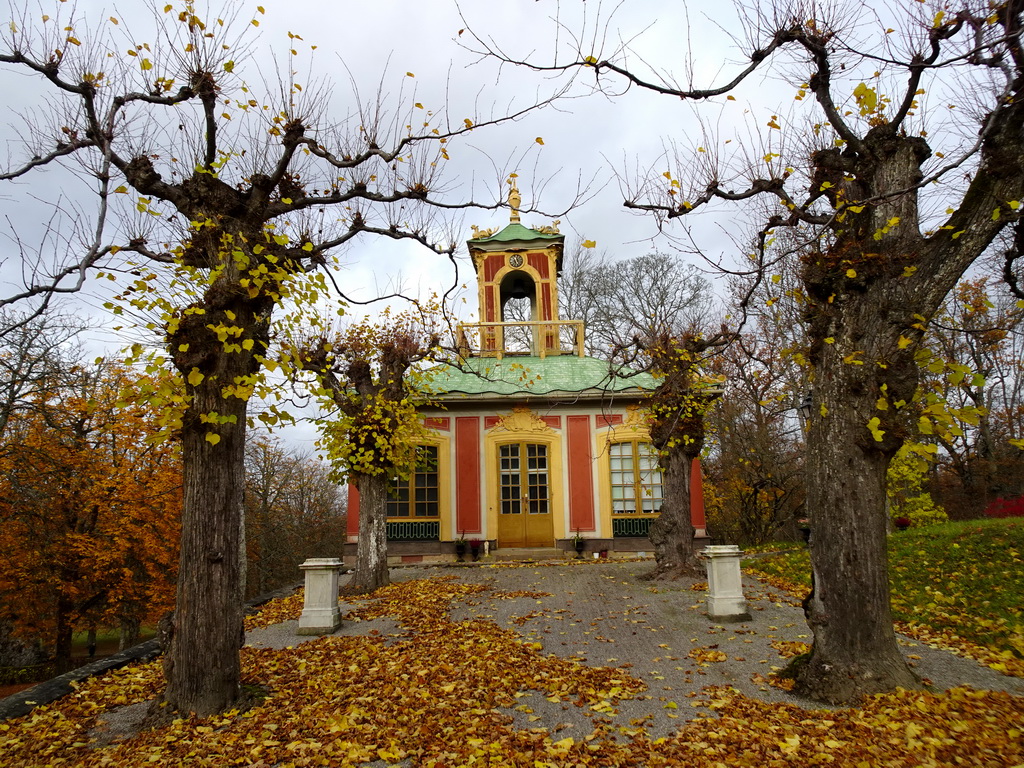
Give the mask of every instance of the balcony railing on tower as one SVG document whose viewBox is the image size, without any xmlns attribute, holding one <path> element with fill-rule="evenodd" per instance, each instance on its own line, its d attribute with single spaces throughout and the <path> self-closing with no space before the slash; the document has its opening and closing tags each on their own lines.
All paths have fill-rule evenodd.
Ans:
<svg viewBox="0 0 1024 768">
<path fill-rule="evenodd" d="M 460 354 L 464 357 L 480 356 L 501 358 L 508 355 L 545 357 L 549 355 L 573 354 L 584 357 L 584 321 L 580 320 L 493 322 L 485 323 L 466 323 L 458 325 L 457 336 Z"/>
</svg>

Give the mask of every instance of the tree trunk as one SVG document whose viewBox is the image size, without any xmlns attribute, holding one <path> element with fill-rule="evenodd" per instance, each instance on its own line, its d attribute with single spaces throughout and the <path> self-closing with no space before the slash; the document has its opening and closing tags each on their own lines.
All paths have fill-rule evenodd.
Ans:
<svg viewBox="0 0 1024 768">
<path fill-rule="evenodd" d="M 654 580 L 666 580 L 699 575 L 702 571 L 693 548 L 694 532 L 691 517 L 690 488 L 692 457 L 680 450 L 671 450 L 663 459 L 663 503 L 658 517 L 651 526 L 649 537 L 655 548 L 656 568 L 645 577 Z"/>
<path fill-rule="evenodd" d="M 72 610 L 69 601 L 62 597 L 58 597 L 56 611 L 56 626 L 54 655 L 57 673 L 62 674 L 69 671 L 72 667 L 72 651 L 73 629 L 71 618 Z"/>
<path fill-rule="evenodd" d="M 890 461 L 902 442 L 894 423 L 883 425 L 889 429 L 878 441 L 867 425 L 877 411 L 878 383 L 871 368 L 844 363 L 841 339 L 823 353 L 816 371 L 814 409 L 807 445 L 807 500 L 813 533 L 810 542 L 813 590 L 804 607 L 815 640 L 809 659 L 796 665 L 797 691 L 815 699 L 836 704 L 857 702 L 862 695 L 920 686 L 897 645 L 891 619 L 887 555 L 885 501 L 886 473 Z M 912 393 L 916 376 L 910 375 L 897 384 L 898 372 L 916 370 L 911 359 L 905 367 L 896 362 L 885 374 L 894 399 L 907 390 Z"/>
<path fill-rule="evenodd" d="M 387 562 L 386 517 L 387 478 L 383 473 L 373 475 L 356 475 L 356 486 L 360 493 L 359 529 L 356 564 L 350 586 L 359 593 L 369 593 L 390 583 Z"/>
<path fill-rule="evenodd" d="M 140 619 L 136 616 L 126 616 L 121 619 L 119 630 L 119 643 L 118 650 L 122 651 L 134 646 L 137 643 L 140 636 Z"/>
<path fill-rule="evenodd" d="M 182 433 L 184 498 L 182 517 L 181 562 L 171 640 L 171 664 L 165 699 L 178 711 L 206 715 L 227 710 L 239 697 L 240 669 L 239 651 L 244 639 L 239 565 L 240 525 L 244 495 L 244 458 L 246 401 L 221 395 L 221 385 L 215 380 L 196 386 L 193 404 L 184 417 Z M 235 421 L 212 425 L 201 421 L 198 415 L 214 412 Z M 221 438 L 215 443 L 206 438 L 214 433 Z M 234 378 L 230 374 L 219 381 Z"/>
</svg>

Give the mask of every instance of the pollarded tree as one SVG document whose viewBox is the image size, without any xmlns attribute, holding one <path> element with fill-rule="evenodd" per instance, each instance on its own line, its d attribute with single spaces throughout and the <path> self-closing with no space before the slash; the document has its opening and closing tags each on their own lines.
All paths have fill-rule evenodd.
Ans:
<svg viewBox="0 0 1024 768">
<path fill-rule="evenodd" d="M 617 369 L 641 369 L 654 375 L 660 384 L 648 403 L 652 445 L 656 448 L 663 473 L 663 502 L 650 534 L 658 564 L 649 578 L 666 580 L 701 572 L 693 546 L 694 531 L 690 515 L 690 480 L 693 460 L 700 455 L 704 442 L 704 414 L 719 392 L 702 367 L 707 352 L 726 344 L 729 334 L 703 339 L 695 329 L 708 325 L 714 302 L 710 284 L 693 268 L 674 255 L 659 252 L 613 261 L 603 254 L 594 257 L 587 248 L 576 247 L 568 254 L 560 278 L 560 300 L 563 315 L 586 321 L 588 354 L 605 355 Z"/>
<path fill-rule="evenodd" d="M 734 153 L 711 134 L 701 138 L 703 155 L 677 156 L 677 168 L 641 180 L 626 204 L 667 224 L 717 204 L 741 203 L 758 234 L 746 268 L 770 275 L 772 258 L 800 258 L 808 324 L 808 363 L 814 389 L 814 413 L 808 436 L 808 502 L 815 531 L 811 547 L 815 589 L 806 610 L 814 638 L 813 651 L 797 673 L 798 691 L 831 702 L 853 701 L 862 694 L 919 684 L 897 647 L 891 621 L 886 550 L 885 478 L 888 465 L 918 420 L 912 401 L 920 378 L 915 358 L 929 321 L 958 279 L 1006 227 L 1018 227 L 1024 188 L 1024 2 L 895 3 L 882 10 L 857 2 L 832 5 L 797 1 L 747 5 L 742 22 L 747 61 L 722 83 L 702 88 L 644 66 L 651 56 L 620 48 L 607 57 L 601 50 L 574 48 L 562 62 L 517 62 L 550 72 L 595 73 L 598 88 L 639 88 L 683 100 L 706 100 L 740 93 L 752 74 L 770 70 L 783 76 L 794 88 L 793 117 L 779 105 L 764 114 L 763 146 Z M 773 251 L 777 232 L 798 229 L 797 239 L 817 247 Z M 595 39 L 586 33 L 572 36 L 577 42 Z"/>
<path fill-rule="evenodd" d="M 410 311 L 394 314 L 385 311 L 377 322 L 367 318 L 333 336 L 322 336 L 303 343 L 292 353 L 294 365 L 315 375 L 318 385 L 314 388 L 329 414 L 319 420 L 322 432 L 321 444 L 334 466 L 334 480 L 351 482 L 359 493 L 359 525 L 356 565 L 349 585 L 357 592 L 371 592 L 389 583 L 386 531 L 388 485 L 394 479 L 412 472 L 416 457 L 415 437 L 423 431 L 415 406 L 424 399 L 412 367 L 438 350 L 439 339 L 428 313 Z"/>
<path fill-rule="evenodd" d="M 187 2 L 154 5 L 154 41 L 112 18 L 90 30 L 71 4 L 56 3 L 51 16 L 36 17 L 26 9 L 4 28 L 0 62 L 8 71 L 37 78 L 46 100 L 40 121 L 25 120 L 23 155 L 0 174 L 0 180 L 26 183 L 56 165 L 79 175 L 95 198 L 94 210 L 78 200 L 57 208 L 51 240 L 67 244 L 64 261 L 33 273 L 23 292 L 4 300 L 45 301 L 57 292 L 79 290 L 87 274 L 98 269 L 112 280 L 126 274 L 130 283 L 110 305 L 114 313 L 142 314 L 142 324 L 159 334 L 167 360 L 183 381 L 183 390 L 167 387 L 167 428 L 181 435 L 184 466 L 184 506 L 177 606 L 169 642 L 165 699 L 173 709 L 208 714 L 228 709 L 239 696 L 242 619 L 239 555 L 248 400 L 261 388 L 275 313 L 316 302 L 328 289 L 337 249 L 362 233 L 415 241 L 449 257 L 455 246 L 451 237 L 437 245 L 428 229 L 434 222 L 426 212 L 439 205 L 438 181 L 453 138 L 475 127 L 473 119 L 459 117 L 452 126 L 408 97 L 393 113 L 381 101 L 354 99 L 345 121 L 331 122 L 326 112 L 335 95 L 325 86 L 295 81 L 296 64 L 309 53 L 296 35 L 290 35 L 288 68 L 275 85 L 260 71 L 251 82 L 241 76 L 253 44 L 240 29 L 255 28 L 239 15 L 227 23 Z M 48 250 L 35 254 L 43 264 Z"/>
<path fill-rule="evenodd" d="M 655 335 L 636 338 L 619 352 L 628 352 L 630 357 L 642 357 L 646 362 L 645 367 L 659 383 L 645 403 L 652 445 L 657 451 L 663 476 L 663 502 L 657 518 L 651 526 L 649 537 L 654 547 L 656 566 L 647 578 L 661 580 L 698 575 L 702 570 L 694 549 L 694 530 L 691 517 L 691 475 L 694 459 L 700 456 L 705 440 L 705 415 L 720 392 L 715 379 L 702 371 L 705 356 L 731 341 L 731 335 L 723 332 L 705 340 L 692 332 L 663 330 Z"/>
</svg>

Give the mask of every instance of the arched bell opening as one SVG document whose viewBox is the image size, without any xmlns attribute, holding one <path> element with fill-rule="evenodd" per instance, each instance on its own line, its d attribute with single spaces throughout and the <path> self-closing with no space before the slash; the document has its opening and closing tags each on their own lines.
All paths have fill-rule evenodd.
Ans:
<svg viewBox="0 0 1024 768">
<path fill-rule="evenodd" d="M 501 311 L 501 321 L 510 322 L 535 319 L 537 292 L 537 287 L 533 276 L 523 270 L 513 270 L 504 276 L 499 287 Z M 506 309 L 511 301 L 517 309 L 516 314 L 520 314 L 519 307 L 528 306 L 530 311 L 525 316 L 511 317 L 506 314 Z"/>
<path fill-rule="evenodd" d="M 521 270 L 515 270 L 507 273 L 502 279 L 499 286 L 501 321 L 507 323 L 513 323 L 538 320 L 538 306 L 537 285 L 533 275 Z M 504 329 L 504 348 L 507 353 L 530 354 L 537 354 L 538 330 L 535 326 L 509 326 Z"/>
</svg>

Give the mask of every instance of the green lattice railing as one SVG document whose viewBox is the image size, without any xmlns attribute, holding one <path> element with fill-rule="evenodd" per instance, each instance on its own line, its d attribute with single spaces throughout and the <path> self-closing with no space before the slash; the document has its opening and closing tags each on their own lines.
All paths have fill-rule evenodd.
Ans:
<svg viewBox="0 0 1024 768">
<path fill-rule="evenodd" d="M 388 521 L 386 525 L 387 531 L 387 539 L 395 541 L 414 540 L 439 540 L 440 526 L 439 521 Z"/>
<path fill-rule="evenodd" d="M 641 518 L 631 517 L 613 518 L 612 522 L 613 532 L 613 536 L 617 538 L 625 538 L 629 537 L 642 538 L 648 537 L 651 525 L 654 518 L 648 517 Z"/>
</svg>

